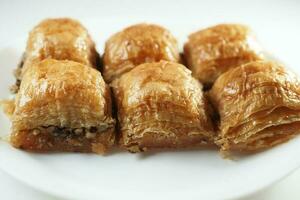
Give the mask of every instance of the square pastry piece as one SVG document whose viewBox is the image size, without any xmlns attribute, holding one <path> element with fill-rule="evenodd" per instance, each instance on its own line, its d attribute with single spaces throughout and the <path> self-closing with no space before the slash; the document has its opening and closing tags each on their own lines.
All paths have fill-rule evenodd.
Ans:
<svg viewBox="0 0 300 200">
<path fill-rule="evenodd" d="M 210 87 L 217 78 L 223 73 L 230 69 L 249 62 L 262 59 L 262 49 L 256 40 L 255 36 L 249 28 L 243 25 L 233 24 L 223 24 L 214 26 L 194 33 L 190 35 L 187 42 L 184 47 L 184 54 L 188 67 L 192 70 L 193 76 L 203 83 L 206 87 Z"/>
<path fill-rule="evenodd" d="M 95 69 L 73 61 L 59 61 L 51 59 L 45 59 L 45 60 L 30 67 L 25 73 L 18 93 L 17 93 L 13 112 L 11 117 L 12 127 L 11 144 L 16 147 L 27 150 L 39 152 L 60 151 L 89 152 L 102 153 L 114 144 L 115 137 L 114 130 L 115 121 L 112 117 L 110 92 L 99 72 Z"/>
<path fill-rule="evenodd" d="M 148 62 L 154 62 L 162 60 L 170 61 L 175 62 L 180 62 L 180 56 L 177 41 L 171 33 L 166 29 L 160 26 L 152 24 L 138 24 L 129 27 L 113 35 L 106 43 L 105 47 L 105 51 L 103 59 L 104 64 L 103 75 L 106 82 L 110 82 L 119 77 L 123 74 L 129 71 L 138 65 Z"/>
<path fill-rule="evenodd" d="M 26 48 L 25 55 L 24 65 L 30 65 L 34 62 L 39 62 L 46 58 L 51 58 L 59 60 L 70 60 L 74 61 L 90 66 L 95 66 L 97 53 L 96 52 L 94 43 L 91 38 L 87 30 L 81 23 L 76 20 L 68 18 L 55 18 L 44 20 L 32 29 L 29 35 Z"/>
<path fill-rule="evenodd" d="M 174 148 L 193 147 L 205 144 L 212 144 L 214 133 L 212 124 L 208 114 L 208 106 L 203 94 L 201 84 L 191 76 L 191 72 L 181 64 L 171 62 L 161 61 L 161 62 L 141 64 L 129 72 L 125 74 L 119 79 L 115 80 L 112 85 L 117 104 L 121 136 L 121 144 L 131 152 L 136 152 L 159 148 Z"/>
<path fill-rule="evenodd" d="M 300 133 L 300 81 L 293 73 L 288 71 L 279 64 L 267 61 L 257 61 L 238 67 L 227 72 L 219 77 L 210 91 L 210 97 L 213 103 L 220 115 L 220 134 L 217 142 L 221 147 L 221 151 L 252 151 L 269 148 L 275 145 L 286 141 Z"/>
<path fill-rule="evenodd" d="M 13 93 L 17 92 L 22 78 L 22 74 L 26 71 L 26 69 L 36 62 L 39 62 L 47 58 L 51 58 L 59 60 L 70 60 L 78 62 L 92 67 L 96 66 L 97 59 L 98 55 L 95 49 L 95 46 L 87 30 L 76 20 L 68 18 L 56 18 L 52 19 L 48 19 L 44 20 L 32 29 L 29 35 L 25 52 L 23 58 L 23 60 L 19 67 L 15 72 L 15 74 L 17 81 L 15 85 L 11 89 Z"/>
</svg>

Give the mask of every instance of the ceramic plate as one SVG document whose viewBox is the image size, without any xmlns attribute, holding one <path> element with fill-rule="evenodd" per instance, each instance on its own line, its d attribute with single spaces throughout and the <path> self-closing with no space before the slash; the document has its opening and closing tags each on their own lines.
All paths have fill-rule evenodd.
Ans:
<svg viewBox="0 0 300 200">
<path fill-rule="evenodd" d="M 258 191 L 282 178 L 295 169 L 300 165 L 300 136 L 289 142 L 264 152 L 230 160 L 222 159 L 216 150 L 191 150 L 132 154 L 125 152 L 115 151 L 105 156 L 72 153 L 48 154 L 35 154 L 22 151 L 13 148 L 4 141 L 0 141 L 0 167 L 14 177 L 35 188 L 63 197 L 74 199 L 129 199 L 133 200 L 162 199 L 222 199 L 237 198 Z M 168 7 L 168 3 L 161 3 L 156 12 L 151 12 L 147 10 L 156 9 L 157 1 L 151 3 L 137 3 L 139 7 L 148 9 L 123 10 L 119 7 L 120 15 L 115 15 L 114 5 L 103 7 L 98 7 L 99 13 L 94 15 L 97 5 L 103 3 L 82 5 L 86 9 L 92 11 L 82 14 L 77 10 L 70 11 L 67 4 L 60 5 L 63 12 L 80 20 L 88 29 L 96 43 L 98 50 L 102 54 L 104 41 L 113 33 L 130 24 L 138 22 L 155 22 L 167 27 L 178 39 L 182 45 L 189 33 L 198 29 L 221 22 L 239 22 L 247 24 L 253 28 L 261 42 L 278 57 L 299 73 L 295 52 L 299 32 L 292 23 L 295 18 L 285 17 L 285 12 L 299 18 L 293 10 L 294 7 L 285 7 L 281 1 L 272 4 L 272 9 L 263 10 L 269 8 L 267 3 L 255 4 L 246 2 L 242 5 L 215 2 L 187 1 Z M 58 16 L 45 9 L 30 13 L 24 11 L 25 5 L 21 5 L 19 9 L 20 15 L 29 16 L 30 22 L 24 18 L 24 25 L 21 20 L 11 26 L 11 30 L 19 30 L 10 33 L 12 38 L 8 40 L 9 27 L 1 32 L 0 47 L 0 99 L 9 97 L 8 87 L 14 82 L 12 71 L 16 66 L 24 50 L 28 31 L 41 19 L 47 16 Z M 0 118 L 1 135 L 8 135 L 10 123 L 1 111 Z M 56 8 L 49 1 L 45 1 L 45 7 Z M 280 9 L 283 13 L 281 19 L 276 21 Z M 80 7 L 82 1 L 74 1 L 75 6 Z M 128 13 L 133 13 L 140 16 L 135 17 Z M 256 10 L 250 13 L 248 9 Z M 5 14 L 9 17 L 8 10 Z M 135 8 L 133 4 L 128 6 Z M 180 8 L 185 10 L 179 12 Z"/>
</svg>

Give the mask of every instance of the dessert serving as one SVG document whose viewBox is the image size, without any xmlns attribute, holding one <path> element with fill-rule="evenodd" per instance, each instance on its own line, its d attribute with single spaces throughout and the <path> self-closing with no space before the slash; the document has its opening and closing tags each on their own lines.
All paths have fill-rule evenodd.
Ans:
<svg viewBox="0 0 300 200">
<path fill-rule="evenodd" d="M 67 18 L 45 19 L 30 32 L 23 60 L 15 74 L 17 81 L 12 89 L 15 94 L 13 99 L 1 102 L 12 124 L 10 138 L 10 142 L 14 147 L 35 152 L 82 152 L 103 154 L 114 146 L 133 152 L 140 152 L 156 149 L 173 149 L 206 147 L 211 146 L 221 149 L 221 152 L 253 152 L 266 149 L 289 140 L 300 133 L 300 79 L 281 64 L 267 59 L 250 28 L 237 24 L 222 24 L 201 30 L 190 35 L 184 46 L 184 62 L 183 62 L 176 38 L 166 29 L 158 25 L 142 23 L 128 27 L 112 36 L 106 41 L 103 56 L 99 56 L 88 32 L 78 21 Z"/>
<path fill-rule="evenodd" d="M 180 62 L 180 56 L 177 41 L 171 33 L 166 29 L 160 26 L 152 24 L 139 24 L 128 27 L 122 31 L 117 33 L 110 37 L 105 46 L 105 52 L 103 58 L 104 66 L 103 70 L 103 74 L 105 81 L 109 83 L 123 74 L 129 71 L 138 65 L 147 62 L 153 62 L 163 60 L 176 62 Z"/>
<path fill-rule="evenodd" d="M 112 116 L 112 107 L 110 89 L 106 84 L 97 68 L 97 59 L 98 55 L 95 49 L 95 46 L 87 31 L 78 21 L 67 18 L 60 18 L 56 19 L 48 19 L 41 22 L 30 32 L 25 53 L 22 63 L 16 71 L 16 75 L 17 81 L 13 91 L 17 94 L 14 99 L 6 103 L 5 109 L 11 120 L 12 124 L 12 132 L 10 138 L 10 142 L 15 147 L 36 152 L 65 151 L 103 153 L 113 145 L 115 141 L 115 121 Z"/>
<path fill-rule="evenodd" d="M 247 26 L 236 24 L 222 24 L 207 28 L 191 34 L 188 38 L 188 40 L 184 46 L 184 54 L 187 65 L 191 70 L 194 76 L 207 87 L 211 87 L 215 80 L 223 73 L 230 69 L 249 62 L 263 59 L 262 50 L 253 33 Z"/>
<path fill-rule="evenodd" d="M 145 151 L 149 149 L 162 148 L 172 148 L 193 147 L 202 145 L 213 144 L 214 134 L 213 127 L 208 114 L 209 108 L 202 91 L 202 85 L 195 79 L 191 76 L 191 72 L 181 64 L 170 62 L 162 61 L 154 63 L 146 63 L 138 66 L 129 72 L 125 74 L 119 79 L 113 82 L 113 89 L 117 104 L 119 124 L 121 135 L 121 144 L 125 146 L 129 151 L 134 152 Z"/>
<path fill-rule="evenodd" d="M 70 60 L 78 62 L 92 67 L 96 67 L 97 57 L 98 55 L 95 49 L 94 41 L 93 43 L 88 32 L 77 20 L 66 18 L 58 18 L 56 19 L 48 19 L 44 20 L 35 27 L 30 33 L 28 38 L 27 43 L 26 49 L 24 53 L 22 62 L 19 66 L 15 71 L 15 75 L 17 80 L 15 85 L 11 89 L 13 93 L 17 92 L 22 78 L 22 74 L 26 71 L 26 69 L 36 62 L 40 62 L 46 58 L 51 58 L 59 60 Z"/>
<path fill-rule="evenodd" d="M 213 103 L 220 115 L 220 133 L 219 137 L 216 141 L 220 145 L 222 151 L 252 151 L 264 149 L 286 141 L 298 134 L 300 129 L 300 79 L 293 73 L 284 68 L 283 66 L 275 62 L 265 61 L 256 61 L 240 66 L 221 75 L 217 80 L 209 93 L 211 99 Z"/>
<path fill-rule="evenodd" d="M 115 135 L 114 130 L 115 121 L 112 117 L 111 108 L 110 90 L 106 85 L 100 73 L 95 69 L 77 62 L 69 61 L 59 61 L 52 59 L 46 59 L 30 66 L 26 71 L 22 79 L 19 92 L 17 94 L 15 99 L 13 112 L 11 113 L 12 129 L 11 142 L 13 146 L 27 150 L 44 152 L 47 151 L 64 151 L 87 152 L 103 153 L 114 144 Z"/>
</svg>

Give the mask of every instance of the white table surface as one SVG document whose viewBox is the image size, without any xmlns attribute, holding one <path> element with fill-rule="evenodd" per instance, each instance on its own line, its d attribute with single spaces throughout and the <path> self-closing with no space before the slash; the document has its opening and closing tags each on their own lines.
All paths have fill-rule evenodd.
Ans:
<svg viewBox="0 0 300 200">
<path fill-rule="evenodd" d="M 199 1 L 188 0 L 184 1 L 159 1 L 152 0 L 147 2 L 135 0 L 128 2 L 118 0 L 102 1 L 81 0 L 71 1 L 60 1 L 56 0 L 48 1 L 39 1 L 35 0 L 21 1 L 16 1 L 0 0 L 0 43 L 7 42 L 22 35 L 27 31 L 39 20 L 46 17 L 55 16 L 71 16 L 79 19 L 91 16 L 96 17 L 102 17 L 107 15 L 122 16 L 127 13 L 131 16 L 141 15 L 146 17 L 151 15 L 155 10 L 155 13 L 163 13 L 163 17 L 171 17 L 175 15 L 182 16 L 184 9 L 184 15 L 188 15 L 191 18 L 197 19 L 197 14 L 201 8 L 193 5 L 195 3 L 199 4 Z M 217 17 L 223 17 L 227 20 L 236 19 L 236 15 L 240 15 L 246 19 L 249 19 L 243 13 L 252 13 L 251 17 L 255 18 L 255 11 L 251 12 L 250 8 L 266 9 L 266 15 L 265 17 L 277 24 L 278 22 L 278 30 L 286 24 L 295 24 L 294 28 L 291 32 L 291 37 L 295 37 L 295 43 L 299 43 L 299 35 L 297 33 L 300 22 L 299 11 L 300 3 L 296 1 L 242 1 L 228 1 L 235 9 L 236 13 L 228 13 L 217 6 L 218 2 L 211 0 L 206 2 L 202 1 L 200 2 L 207 7 L 212 8 L 211 11 Z M 0 200 L 41 200 L 60 199 L 35 190 L 19 182 L 4 172 L 0 170 Z M 297 170 L 289 176 L 278 183 L 258 193 L 243 199 L 244 200 L 254 199 L 259 200 L 265 200 L 300 199 L 300 192 L 299 188 L 300 178 L 300 170 Z M 293 45 L 287 44 L 282 40 L 278 41 L 278 44 L 274 44 L 268 43 L 268 37 L 264 37 L 265 43 L 270 49 L 271 47 L 277 56 L 288 52 L 289 56 L 288 64 L 294 65 L 298 63 L 299 57 L 299 52 L 289 48 Z M 280 16 L 280 9 L 284 9 L 289 11 L 289 16 Z M 273 29 L 275 35 L 277 29 Z M 298 48 L 299 44 L 293 46 Z M 215 5 L 216 9 L 213 9 Z"/>
<path fill-rule="evenodd" d="M 4 172 L 0 170 L 0 199 L 5 200 L 63 200 L 62 198 L 56 197 L 31 188 L 18 181 Z M 300 169 L 297 170 L 283 180 L 260 192 L 244 198 L 238 200 L 281 200 L 285 199 L 292 200 L 296 200 L 300 199 L 300 192 L 299 188 L 300 178 Z"/>
</svg>

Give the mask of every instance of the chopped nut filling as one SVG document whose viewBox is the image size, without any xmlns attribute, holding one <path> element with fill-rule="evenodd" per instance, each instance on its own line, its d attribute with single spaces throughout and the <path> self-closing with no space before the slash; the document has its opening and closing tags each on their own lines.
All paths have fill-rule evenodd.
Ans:
<svg viewBox="0 0 300 200">
<path fill-rule="evenodd" d="M 32 134 L 36 136 L 42 132 L 44 133 L 51 134 L 56 137 L 62 137 L 62 138 L 66 137 L 71 138 L 73 137 L 84 136 L 89 139 L 92 139 L 96 137 L 96 135 L 112 127 L 106 124 L 98 127 L 82 128 L 63 128 L 55 126 L 43 126 L 32 130 Z"/>
</svg>

